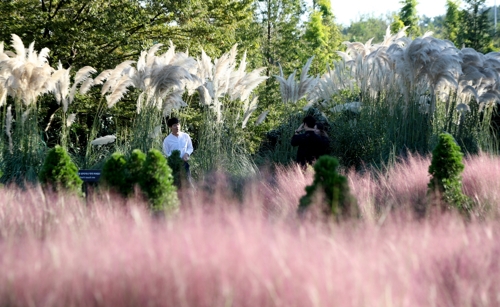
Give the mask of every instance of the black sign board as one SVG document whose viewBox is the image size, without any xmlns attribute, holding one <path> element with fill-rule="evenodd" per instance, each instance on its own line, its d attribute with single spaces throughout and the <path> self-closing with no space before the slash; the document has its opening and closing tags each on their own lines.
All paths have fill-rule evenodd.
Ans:
<svg viewBox="0 0 500 307">
<path fill-rule="evenodd" d="M 101 175 L 101 170 L 79 170 L 78 173 L 78 175 L 82 181 L 87 182 L 98 182 Z"/>
</svg>

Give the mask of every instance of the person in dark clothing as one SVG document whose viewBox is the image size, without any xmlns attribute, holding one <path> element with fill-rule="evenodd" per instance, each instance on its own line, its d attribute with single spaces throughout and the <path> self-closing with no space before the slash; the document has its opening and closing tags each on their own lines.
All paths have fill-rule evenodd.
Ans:
<svg viewBox="0 0 500 307">
<path fill-rule="evenodd" d="M 325 129 L 325 127 L 323 123 L 316 123 L 315 128 L 316 133 L 320 136 L 321 139 L 323 144 L 321 148 L 322 149 L 320 155 L 320 156 L 324 155 L 328 155 L 330 152 L 330 139 Z"/>
<path fill-rule="evenodd" d="M 298 146 L 297 157 L 296 161 L 302 166 L 306 166 L 307 164 L 311 164 L 320 157 L 323 151 L 324 143 L 321 138 L 316 132 L 314 128 L 316 124 L 316 120 L 311 116 L 307 116 L 303 119 L 303 123 L 295 130 L 295 134 L 291 140 L 291 146 Z"/>
</svg>

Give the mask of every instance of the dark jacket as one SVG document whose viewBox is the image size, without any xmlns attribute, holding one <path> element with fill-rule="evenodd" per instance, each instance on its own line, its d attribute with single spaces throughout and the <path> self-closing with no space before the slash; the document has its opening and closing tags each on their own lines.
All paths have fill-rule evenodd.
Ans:
<svg viewBox="0 0 500 307">
<path fill-rule="evenodd" d="M 296 134 L 292 137 L 291 144 L 293 146 L 298 146 L 297 157 L 297 162 L 302 165 L 311 164 L 321 156 L 325 151 L 325 144 L 324 140 L 313 131 L 307 131 L 301 134 Z"/>
</svg>

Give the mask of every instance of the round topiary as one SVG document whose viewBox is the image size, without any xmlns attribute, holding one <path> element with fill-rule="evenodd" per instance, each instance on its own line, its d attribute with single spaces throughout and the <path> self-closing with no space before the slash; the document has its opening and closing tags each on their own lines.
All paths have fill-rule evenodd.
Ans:
<svg viewBox="0 0 500 307">
<path fill-rule="evenodd" d="M 437 203 L 442 202 L 449 208 L 453 207 L 464 213 L 470 209 L 470 200 L 462 191 L 462 179 L 461 174 L 465 168 L 462 162 L 463 155 L 459 146 L 455 141 L 452 135 L 445 133 L 439 134 L 439 140 L 437 145 L 432 152 L 432 159 L 429 171 L 431 178 L 428 187 L 431 200 Z"/>
<path fill-rule="evenodd" d="M 148 153 L 142 169 L 142 171 L 139 182 L 142 191 L 147 197 L 153 211 L 174 211 L 178 206 L 177 190 L 173 183 L 172 171 L 168 165 L 166 159 L 161 152 L 155 149 L 151 149 Z"/>
<path fill-rule="evenodd" d="M 81 194 L 82 192 L 82 185 L 83 181 L 78 177 L 78 169 L 62 146 L 57 145 L 48 152 L 39 176 L 40 183 L 44 186 L 52 188 L 56 192 L 60 192 L 64 191 L 72 193 Z"/>
<path fill-rule="evenodd" d="M 303 212 L 311 205 L 315 193 L 319 192 L 323 192 L 327 205 L 328 211 L 338 219 L 350 218 L 355 217 L 359 217 L 360 213 L 355 198 L 351 195 L 346 177 L 338 174 L 337 169 L 339 164 L 336 158 L 329 156 L 323 156 L 318 159 L 314 165 L 315 174 L 312 185 L 306 187 L 306 195 L 300 199 L 299 209 L 299 213 Z"/>
<path fill-rule="evenodd" d="M 126 166 L 127 162 L 124 155 L 122 153 L 114 152 L 111 156 L 105 163 L 103 167 L 101 175 L 100 180 L 106 187 L 118 192 L 122 195 L 126 197 L 130 193 L 130 189 L 127 180 L 127 170 Z"/>
</svg>

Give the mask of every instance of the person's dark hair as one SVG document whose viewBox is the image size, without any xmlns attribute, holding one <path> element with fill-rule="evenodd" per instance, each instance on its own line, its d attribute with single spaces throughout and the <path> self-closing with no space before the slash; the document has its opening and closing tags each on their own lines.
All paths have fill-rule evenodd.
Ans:
<svg viewBox="0 0 500 307">
<path fill-rule="evenodd" d="M 308 115 L 310 116 L 306 116 L 303 120 L 303 123 L 307 125 L 310 128 L 314 128 L 314 127 L 316 124 L 316 119 L 312 116 Z"/>
<path fill-rule="evenodd" d="M 167 126 L 170 127 L 171 127 L 176 124 L 180 122 L 179 121 L 178 118 L 174 117 L 170 118 L 167 122 Z"/>
<path fill-rule="evenodd" d="M 326 131 L 325 130 L 325 125 L 322 123 L 318 122 L 317 124 L 316 122 L 316 129 L 318 130 L 319 134 L 319 135 L 323 136 L 328 137 L 328 135 Z"/>
</svg>

